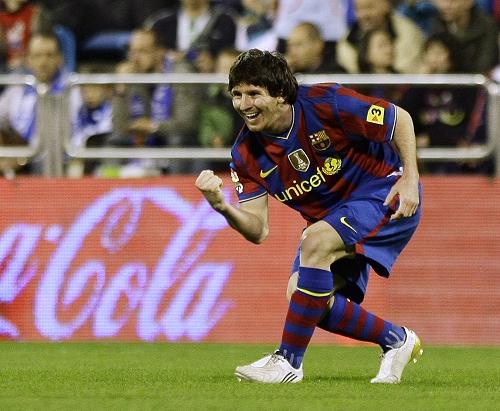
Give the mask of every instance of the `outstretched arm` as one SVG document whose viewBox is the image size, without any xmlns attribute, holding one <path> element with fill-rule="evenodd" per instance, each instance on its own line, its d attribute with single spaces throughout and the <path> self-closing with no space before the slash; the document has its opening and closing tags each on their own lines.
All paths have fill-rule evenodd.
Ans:
<svg viewBox="0 0 500 411">
<path fill-rule="evenodd" d="M 215 211 L 223 215 L 231 227 L 243 235 L 248 240 L 258 245 L 265 240 L 269 232 L 268 221 L 268 200 L 266 195 L 257 198 L 240 204 L 238 208 L 226 202 L 221 190 L 222 180 L 210 170 L 204 170 L 199 175 L 195 184 Z"/>
<path fill-rule="evenodd" d="M 414 215 L 417 210 L 419 203 L 419 191 L 418 187 L 419 177 L 416 152 L 416 142 L 412 119 L 408 112 L 397 106 L 397 122 L 393 141 L 398 151 L 402 161 L 404 170 L 403 174 L 390 191 L 385 201 L 386 206 L 397 196 L 399 196 L 399 206 L 395 213 L 391 216 L 391 220 L 399 219 L 405 217 L 410 217 Z"/>
</svg>

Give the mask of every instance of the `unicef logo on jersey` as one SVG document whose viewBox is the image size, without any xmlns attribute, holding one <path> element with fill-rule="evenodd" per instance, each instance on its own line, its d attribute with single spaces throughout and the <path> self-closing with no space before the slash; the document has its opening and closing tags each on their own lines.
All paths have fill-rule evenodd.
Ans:
<svg viewBox="0 0 500 411">
<path fill-rule="evenodd" d="M 327 175 L 333 175 L 337 173 L 341 168 L 342 164 L 342 160 L 338 157 L 328 157 L 325 161 L 324 166 L 323 164 L 322 171 Z"/>
</svg>

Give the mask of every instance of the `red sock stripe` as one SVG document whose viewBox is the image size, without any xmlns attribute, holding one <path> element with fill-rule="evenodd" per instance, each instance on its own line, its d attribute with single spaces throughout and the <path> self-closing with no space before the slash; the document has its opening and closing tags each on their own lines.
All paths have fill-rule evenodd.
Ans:
<svg viewBox="0 0 500 411">
<path fill-rule="evenodd" d="M 353 306 L 351 302 L 350 301 L 346 301 L 344 312 L 342 313 L 342 317 L 341 321 L 337 324 L 336 328 L 342 330 L 346 328 L 348 324 L 352 317 L 353 311 Z"/>
<path fill-rule="evenodd" d="M 371 332 L 368 338 L 369 341 L 376 340 L 380 335 L 384 328 L 384 320 L 376 316 L 374 316 L 374 324 Z"/>
<path fill-rule="evenodd" d="M 308 295 L 300 291 L 296 291 L 292 296 L 291 300 L 292 302 L 305 308 L 312 308 L 316 309 L 318 308 L 322 308 L 329 299 L 329 296 L 325 297 L 316 297 Z"/>
<path fill-rule="evenodd" d="M 307 316 L 299 314 L 296 313 L 291 310 L 289 310 L 286 317 L 286 322 L 295 325 L 303 327 L 309 327 L 311 323 L 315 323 L 320 320 L 315 316 Z"/>
<path fill-rule="evenodd" d="M 284 330 L 283 332 L 282 339 L 282 343 L 299 348 L 302 348 L 307 347 L 312 336 L 312 334 L 307 336 L 303 336 L 291 333 Z"/>
<path fill-rule="evenodd" d="M 366 322 L 367 316 L 367 311 L 366 311 L 362 308 L 361 307 L 359 319 L 358 317 L 356 326 L 353 331 L 353 335 L 355 338 L 360 336 L 361 335 Z"/>
<path fill-rule="evenodd" d="M 310 329 L 311 333 L 308 335 L 303 336 L 292 333 L 284 329 L 282 337 L 282 344 L 295 347 L 302 349 L 308 345 L 312 335 L 312 331 L 316 326 L 323 312 L 323 309 L 327 307 L 328 297 L 313 297 L 298 291 L 293 294 L 291 300 L 291 305 L 295 305 L 304 309 L 302 313 L 296 313 L 290 305 L 286 318 L 286 324 L 288 324 L 302 328 L 305 330 Z M 311 310 L 309 314 L 307 310 Z"/>
</svg>

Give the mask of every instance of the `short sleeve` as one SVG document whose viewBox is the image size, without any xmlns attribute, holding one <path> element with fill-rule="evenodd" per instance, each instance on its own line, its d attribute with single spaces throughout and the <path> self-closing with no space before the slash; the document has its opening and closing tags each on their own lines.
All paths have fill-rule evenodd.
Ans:
<svg viewBox="0 0 500 411">
<path fill-rule="evenodd" d="M 345 87 L 340 87 L 336 92 L 335 107 L 344 130 L 348 137 L 355 138 L 363 138 L 381 143 L 391 141 L 393 136 L 396 124 L 396 106 L 393 104 L 383 99 L 367 96 Z"/>
<path fill-rule="evenodd" d="M 254 199 L 267 194 L 266 189 L 259 184 L 253 179 L 249 175 L 244 167 L 238 167 L 238 163 L 233 157 L 233 161 L 230 163 L 231 177 L 237 195 L 240 203 Z"/>
</svg>

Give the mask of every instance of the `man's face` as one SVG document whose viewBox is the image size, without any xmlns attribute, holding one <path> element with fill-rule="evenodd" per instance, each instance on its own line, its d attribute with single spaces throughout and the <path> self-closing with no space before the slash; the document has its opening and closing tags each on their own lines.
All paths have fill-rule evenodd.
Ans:
<svg viewBox="0 0 500 411">
<path fill-rule="evenodd" d="M 36 36 L 30 40 L 28 48 L 27 59 L 28 67 L 39 82 L 46 83 L 50 82 L 54 77 L 57 72 L 63 65 L 63 57 L 59 50 L 58 45 L 55 39 Z"/>
<path fill-rule="evenodd" d="M 472 6 L 473 6 L 474 0 L 433 0 L 434 4 L 439 10 L 444 20 L 448 22 L 452 22 L 455 21 L 468 13 Z"/>
<path fill-rule="evenodd" d="M 448 49 L 442 44 L 438 42 L 432 42 L 427 48 L 423 55 L 423 59 L 430 73 L 447 73 L 451 68 L 450 53 Z"/>
<path fill-rule="evenodd" d="M 278 108 L 278 104 L 277 97 L 272 97 L 266 88 L 247 84 L 239 84 L 231 89 L 233 107 L 244 120 L 250 131 L 255 132 L 278 132 L 282 131 L 278 121 L 280 114 Z"/>
<path fill-rule="evenodd" d="M 392 40 L 387 32 L 380 30 L 381 31 L 374 32 L 369 41 L 369 45 L 367 49 L 368 60 L 370 61 L 373 66 L 386 68 L 392 66 L 394 57 L 394 53 Z"/>
<path fill-rule="evenodd" d="M 28 0 L 3 0 L 4 5 L 6 9 L 9 13 L 14 13 L 20 9 L 27 1 Z"/>
<path fill-rule="evenodd" d="M 110 91 L 107 85 L 92 84 L 88 84 L 86 85 L 82 85 L 81 90 L 83 100 L 89 109 L 93 109 L 98 108 L 108 98 L 110 98 Z"/>
<path fill-rule="evenodd" d="M 306 70 L 315 68 L 314 65 L 316 65 L 321 59 L 323 48 L 323 42 L 318 39 L 312 39 L 305 27 L 299 27 L 293 30 L 287 42 L 287 60 L 295 71 Z"/>
<path fill-rule="evenodd" d="M 355 0 L 355 7 L 358 23 L 362 31 L 366 31 L 370 30 L 383 28 L 386 16 L 390 11 L 390 5 L 388 0 L 381 0 L 377 1 L 369 0 Z"/>
<path fill-rule="evenodd" d="M 155 71 L 158 61 L 159 51 L 155 44 L 154 36 L 150 34 L 142 32 L 137 32 L 132 35 L 129 46 L 128 59 L 134 69 L 135 72 L 140 73 L 147 73 Z"/>
</svg>

